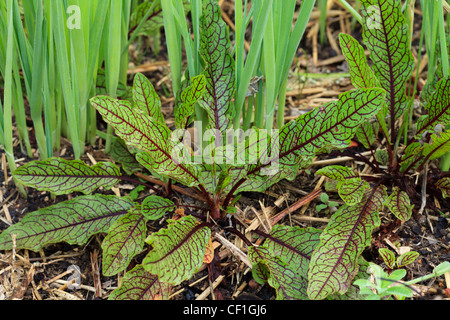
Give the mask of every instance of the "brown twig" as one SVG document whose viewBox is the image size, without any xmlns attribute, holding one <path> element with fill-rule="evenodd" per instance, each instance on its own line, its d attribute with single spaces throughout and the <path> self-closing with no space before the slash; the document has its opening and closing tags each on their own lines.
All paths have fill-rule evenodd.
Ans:
<svg viewBox="0 0 450 320">
<path fill-rule="evenodd" d="M 306 204 L 309 203 L 316 198 L 322 193 L 322 189 L 317 189 L 312 192 L 299 200 L 270 219 L 271 224 L 274 225 L 288 214 L 293 212 L 297 210 Z"/>
<path fill-rule="evenodd" d="M 102 298 L 102 290 L 100 277 L 100 273 L 98 263 L 98 252 L 99 251 L 95 250 L 92 252 L 90 252 L 91 265 L 95 291 L 95 297 L 100 298 Z"/>
</svg>

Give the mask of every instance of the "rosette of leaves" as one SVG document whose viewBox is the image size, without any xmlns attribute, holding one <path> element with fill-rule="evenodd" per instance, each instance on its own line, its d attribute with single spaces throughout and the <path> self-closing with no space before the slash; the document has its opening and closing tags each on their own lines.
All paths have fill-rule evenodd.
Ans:
<svg viewBox="0 0 450 320">
<path fill-rule="evenodd" d="M 336 182 L 336 190 L 345 203 L 333 216 L 320 237 L 320 241 L 312 255 L 308 277 L 308 297 L 312 299 L 322 299 L 337 293 L 342 294 L 347 291 L 358 271 L 358 258 L 363 250 L 369 245 L 373 228 L 379 226 L 380 220 L 378 215 L 380 211 L 389 212 L 399 220 L 406 221 L 424 204 L 423 199 L 427 193 L 432 193 L 438 197 L 441 190 L 442 199 L 448 195 L 450 179 L 449 174 L 436 171 L 426 172 L 430 162 L 440 157 L 450 149 L 450 132 L 442 129 L 450 123 L 450 79 L 445 77 L 438 81 L 432 92 L 423 103 L 425 114 L 417 122 L 412 136 L 403 147 L 398 143 L 402 130 L 396 126 L 398 118 L 408 119 L 407 115 L 410 110 L 408 103 L 412 104 L 411 98 L 406 97 L 406 85 L 414 68 L 414 61 L 408 45 L 406 22 L 401 10 L 401 4 L 399 0 L 381 2 L 374 0 L 362 0 L 363 30 L 363 46 L 348 34 L 340 34 L 340 45 L 349 67 L 352 83 L 355 88 L 383 88 L 386 92 L 386 96 L 376 117 L 358 127 L 356 136 L 363 146 L 372 152 L 370 158 L 355 154 L 348 154 L 370 166 L 374 174 L 369 176 L 361 176 L 348 167 L 334 165 L 322 168 L 316 173 Z M 371 65 L 365 55 L 364 44 L 370 52 Z M 417 173 L 423 178 L 417 179 Z"/>
<path fill-rule="evenodd" d="M 233 116 L 234 62 L 229 50 L 228 30 L 221 17 L 220 8 L 216 0 L 204 0 L 201 23 L 200 53 L 204 61 L 204 73 L 197 75 L 187 75 L 176 98 L 175 127 L 185 131 L 195 118 L 194 107 L 197 103 L 206 111 L 208 122 L 203 128 L 212 130 L 200 159 L 187 141 L 185 133 L 175 135 L 165 123 L 161 110 L 161 102 L 153 86 L 143 75 L 136 75 L 131 96 L 127 101 L 104 96 L 93 97 L 90 101 L 102 117 L 115 130 L 117 150 L 113 152 L 115 162 L 122 164 L 125 175 L 116 163 L 104 162 L 91 166 L 82 162 L 55 158 L 30 163 L 14 171 L 15 178 L 27 186 L 57 194 L 80 192 L 86 195 L 30 213 L 20 222 L 0 234 L 0 249 L 9 250 L 13 247 L 12 235 L 16 234 L 14 242 L 17 248 L 39 250 L 50 243 L 65 242 L 82 245 L 94 234 L 106 234 L 103 243 L 103 274 L 109 276 L 127 270 L 131 260 L 140 254 L 145 254 L 141 264 L 127 272 L 121 287 L 110 296 L 116 299 L 152 299 L 167 298 L 170 287 L 189 279 L 203 263 L 214 263 L 214 258 L 204 258 L 214 233 L 222 228 L 220 223 L 212 223 L 224 219 L 231 213 L 241 191 L 263 191 L 283 179 L 294 179 L 300 169 L 306 168 L 317 155 L 336 149 L 347 149 L 362 123 L 369 122 L 384 111 L 387 90 L 383 87 L 360 87 L 340 95 L 338 100 L 319 107 L 286 124 L 276 134 L 256 129 L 241 140 L 226 141 Z M 270 234 L 258 231 L 259 235 L 267 240 L 260 246 L 256 246 L 235 229 L 236 219 L 232 219 L 234 225 L 226 228 L 242 238 L 248 246 L 248 254 L 256 280 L 274 287 L 279 299 L 297 299 L 334 297 L 351 298 L 357 296 L 356 287 L 351 287 L 351 280 L 358 276 L 362 250 L 369 244 L 372 230 L 379 225 L 378 213 L 387 198 L 386 188 L 379 183 L 371 184 L 354 173 L 343 170 L 338 178 L 343 180 L 339 188 L 346 204 L 336 212 L 324 232 L 309 228 L 274 226 Z M 190 188 L 197 198 L 203 198 L 209 212 L 200 216 L 187 215 L 179 219 L 170 215 L 181 203 L 173 199 L 173 187 L 176 183 Z M 155 192 L 143 199 L 101 195 L 100 193 L 117 185 L 121 181 L 141 185 Z M 138 179 L 147 173 L 166 183 L 162 189 Z M 165 226 L 154 233 L 149 230 L 148 223 L 165 217 Z M 393 109 L 397 114 L 402 108 L 402 99 Z M 394 91 L 388 97 L 398 97 Z"/>
</svg>

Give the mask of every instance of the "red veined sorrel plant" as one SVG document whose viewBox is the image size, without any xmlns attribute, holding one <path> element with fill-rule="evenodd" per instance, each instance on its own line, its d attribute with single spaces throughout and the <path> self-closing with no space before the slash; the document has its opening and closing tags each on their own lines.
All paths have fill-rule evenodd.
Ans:
<svg viewBox="0 0 450 320">
<path fill-rule="evenodd" d="M 374 66 L 370 67 L 365 57 L 363 47 L 349 35 L 340 34 L 340 44 L 349 66 L 353 85 L 357 88 L 367 88 L 382 87 L 386 92 L 386 98 L 375 120 L 364 123 L 356 130 L 357 139 L 373 154 L 371 159 L 357 155 L 353 155 L 369 165 L 376 175 L 370 177 L 357 174 L 347 167 L 339 166 L 330 166 L 321 169 L 316 173 L 337 181 L 336 189 L 346 205 L 338 210 L 321 235 L 321 239 L 312 256 L 308 276 L 308 297 L 315 299 L 324 298 L 334 293 L 346 293 L 358 271 L 358 259 L 363 250 L 370 244 L 372 229 L 380 225 L 378 212 L 385 207 L 400 221 L 405 221 L 411 218 L 414 211 L 419 214 L 424 210 L 426 203 L 425 198 L 427 192 L 437 196 L 448 196 L 450 179 L 447 173 L 427 169 L 431 161 L 440 157 L 450 149 L 450 132 L 443 129 L 450 121 L 450 79 L 445 77 L 439 80 L 423 105 L 427 113 L 416 122 L 415 131 L 405 146 L 399 146 L 398 141 L 399 128 L 397 126 L 398 121 L 408 110 L 408 101 L 406 95 L 406 85 L 414 68 L 414 61 L 408 45 L 408 32 L 400 1 L 384 1 L 366 0 L 362 2 L 363 32 L 363 41 L 371 53 L 369 54 Z M 373 147 L 380 136 L 384 139 L 377 151 Z M 421 175 L 421 180 L 414 177 L 417 173 Z"/>
<path fill-rule="evenodd" d="M 233 117 L 234 63 L 228 49 L 227 30 L 215 0 L 204 2 L 201 30 L 200 52 L 205 64 L 205 72 L 192 78 L 187 74 L 178 94 L 175 109 L 176 135 L 164 123 L 160 100 L 150 82 L 140 73 L 135 77 L 131 101 L 102 96 L 91 99 L 91 103 L 117 134 L 113 155 L 127 175 L 123 175 L 119 166 L 109 161 L 90 166 L 80 161 L 55 158 L 32 162 L 16 170 L 13 175 L 25 185 L 57 194 L 81 192 L 85 195 L 30 213 L 19 223 L 10 227 L 0 235 L 0 249 L 11 250 L 13 243 L 11 236 L 15 235 L 15 246 L 37 251 L 48 244 L 64 241 L 73 244 L 84 244 L 92 234 L 107 233 L 103 243 L 103 275 L 111 276 L 127 269 L 131 260 L 144 250 L 148 251 L 141 264 L 128 271 L 121 287 L 112 293 L 111 299 L 140 299 L 167 298 L 171 287 L 191 278 L 204 262 L 214 265 L 215 256 L 210 254 L 212 239 L 221 228 L 241 237 L 248 247 L 248 262 L 257 281 L 275 287 L 277 299 L 322 299 L 328 297 L 357 297 L 358 291 L 351 283 L 367 266 L 360 253 L 369 245 L 372 231 L 379 223 L 378 213 L 386 204 L 399 218 L 409 217 L 412 209 L 409 198 L 414 199 L 408 173 L 438 156 L 445 133 L 426 135 L 410 143 L 418 148 L 413 154 L 406 151 L 400 159 L 388 133 L 389 122 L 399 118 L 406 108 L 403 89 L 412 68 L 411 56 L 403 41 L 402 25 L 403 21 L 397 2 L 378 8 L 385 25 L 380 29 L 369 29 L 365 23 L 366 44 L 372 52 L 373 72 L 364 59 L 359 44 L 349 36 L 341 35 L 342 47 L 350 66 L 355 90 L 341 94 L 338 99 L 301 116 L 274 132 L 254 129 L 244 134 L 242 139 L 228 139 Z M 317 172 L 339 181 L 337 190 L 346 203 L 340 207 L 324 230 L 275 225 L 269 234 L 258 230 L 256 234 L 265 239 L 262 245 L 256 245 L 234 228 L 239 220 L 231 218 L 233 226 L 223 227 L 226 215 L 235 213 L 234 205 L 242 191 L 262 191 L 283 179 L 294 179 L 300 169 L 307 167 L 316 155 L 348 147 L 356 133 L 361 140 L 366 136 L 369 149 L 379 132 L 373 128 L 380 128 L 388 142 L 386 152 L 374 152 L 376 159 L 388 159 L 388 169 L 375 179 L 362 178 L 346 167 L 327 167 Z M 167 220 L 167 226 L 154 233 L 147 230 L 147 222 L 159 219 L 184 205 L 175 200 L 171 191 L 177 183 L 188 187 L 208 205 L 205 215 L 185 210 L 186 216 Z M 154 191 L 142 201 L 93 193 L 100 187 L 111 188 L 122 180 L 137 183 Z M 438 86 L 435 96 L 429 104 L 429 115 L 419 122 L 422 133 L 442 122 L 449 109 L 442 104 L 448 96 L 441 93 L 446 89 Z M 197 102 L 208 114 L 207 138 L 193 150 L 185 130 L 195 119 L 194 106 Z M 136 178 L 150 173 L 166 183 L 162 190 Z M 446 181 L 444 176 L 438 185 L 444 190 Z M 380 166 L 367 160 L 376 171 Z M 320 190 L 311 194 L 309 198 L 320 195 Z M 364 10 L 373 3 L 364 1 Z M 210 267 L 212 278 L 217 274 Z M 374 117 L 379 125 L 370 123 Z"/>
</svg>

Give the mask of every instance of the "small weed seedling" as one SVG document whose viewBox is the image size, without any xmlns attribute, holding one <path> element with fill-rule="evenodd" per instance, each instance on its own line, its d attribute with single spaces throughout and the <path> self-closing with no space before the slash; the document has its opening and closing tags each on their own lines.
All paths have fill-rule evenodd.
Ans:
<svg viewBox="0 0 450 320">
<path fill-rule="evenodd" d="M 398 269 L 389 274 L 384 271 L 381 267 L 373 263 L 370 263 L 367 272 L 372 275 L 367 280 L 362 278 L 355 281 L 354 284 L 360 287 L 360 293 L 364 298 L 366 300 L 378 300 L 391 299 L 393 295 L 397 300 L 403 300 L 408 297 L 412 297 L 415 289 L 411 285 L 424 281 L 431 278 L 440 276 L 450 271 L 450 264 L 448 261 L 440 264 L 435 268 L 433 273 L 428 275 L 405 282 L 400 280 L 406 276 L 406 270 L 402 269 Z"/>
<path fill-rule="evenodd" d="M 403 253 L 396 258 L 395 257 L 395 253 L 390 250 L 386 248 L 380 248 L 379 251 L 380 255 L 387 266 L 389 270 L 393 270 L 396 266 L 399 268 L 403 267 L 412 263 L 416 260 L 419 255 L 419 253 L 415 251 L 411 251 Z"/>
<path fill-rule="evenodd" d="M 338 209 L 336 208 L 340 205 L 338 203 L 334 201 L 330 201 L 327 193 L 322 193 L 319 198 L 322 203 L 318 204 L 315 208 L 317 212 L 319 212 L 323 210 L 329 210 L 330 212 L 334 212 Z"/>
</svg>

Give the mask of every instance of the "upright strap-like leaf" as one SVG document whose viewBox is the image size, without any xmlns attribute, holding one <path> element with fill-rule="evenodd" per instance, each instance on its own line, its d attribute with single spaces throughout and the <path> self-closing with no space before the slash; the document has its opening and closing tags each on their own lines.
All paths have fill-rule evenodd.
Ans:
<svg viewBox="0 0 450 320">
<path fill-rule="evenodd" d="M 129 209 L 134 205 L 131 201 L 113 196 L 95 195 L 89 195 L 87 196 L 82 196 L 44 208 L 28 214 L 18 223 L 10 227 L 0 235 L 0 250 L 11 250 L 13 246 L 13 242 L 11 237 L 14 233 L 16 238 L 15 242 L 18 248 L 30 249 L 36 252 L 48 244 L 63 242 L 80 245 L 85 243 L 92 235 L 103 232 L 107 232 L 116 219 L 126 214 Z"/>
<path fill-rule="evenodd" d="M 387 92 L 387 99 L 388 111 L 396 119 L 402 115 L 406 107 L 406 103 L 405 86 L 414 68 L 414 60 L 411 52 L 408 46 L 408 30 L 405 19 L 401 11 L 401 1 L 397 0 L 383 1 L 385 0 L 363 0 L 362 14 L 363 18 L 363 35 L 364 43 L 371 52 L 370 57 L 374 63 L 373 69 L 381 85 Z"/>
<path fill-rule="evenodd" d="M 206 245 L 211 235 L 210 229 L 204 225 L 198 224 L 192 216 L 186 216 L 169 224 L 168 229 L 163 229 L 150 235 L 146 241 L 153 248 L 143 260 L 143 266 L 150 273 L 158 275 L 160 281 L 170 283 L 175 285 L 190 278 L 201 265 L 205 255 Z"/>
<path fill-rule="evenodd" d="M 358 272 L 358 259 L 365 247 L 370 244 L 372 231 L 375 227 L 379 226 L 380 222 L 378 212 L 382 209 L 386 192 L 385 187 L 381 186 L 367 192 L 366 197 L 361 203 L 353 206 L 344 205 L 333 215 L 330 221 L 320 237 L 320 242 L 312 256 L 308 276 L 308 295 L 310 299 L 323 299 L 333 293 L 338 292 L 342 294 L 347 291 L 353 279 Z"/>
<path fill-rule="evenodd" d="M 227 26 L 221 17 L 220 8 L 216 0 L 206 0 L 203 5 L 203 15 L 201 19 L 201 32 L 200 49 L 199 53 L 206 63 L 204 74 L 206 79 L 206 91 L 199 103 L 208 112 L 209 122 L 209 127 L 218 130 L 222 133 L 229 128 L 230 122 L 233 116 L 233 112 L 234 108 L 231 101 L 234 95 L 235 88 L 234 75 L 234 64 L 233 59 L 228 50 L 229 46 L 229 42 Z"/>
<path fill-rule="evenodd" d="M 101 162 L 91 167 L 79 160 L 66 160 L 62 158 L 50 158 L 43 161 L 33 161 L 19 168 L 14 172 L 14 176 L 23 184 L 40 190 L 53 192 L 57 195 L 66 194 L 74 192 L 81 192 L 88 194 L 101 187 L 108 189 L 118 183 L 121 175 L 118 167 L 111 163 L 105 163 Z"/>
<path fill-rule="evenodd" d="M 142 153 L 138 154 L 137 159 L 143 165 L 154 170 L 159 174 L 166 176 L 183 183 L 188 186 L 196 184 L 198 180 L 198 170 L 194 165 L 182 162 L 175 161 L 172 154 L 173 148 L 171 140 L 171 133 L 165 124 L 160 123 L 138 108 L 133 108 L 129 102 L 125 101 L 121 101 L 105 96 L 98 96 L 91 99 L 91 103 L 99 112 L 103 117 L 103 119 L 113 127 L 117 135 L 127 142 L 126 143 L 143 151 Z"/>
<path fill-rule="evenodd" d="M 167 300 L 169 296 L 171 286 L 166 283 L 160 282 L 157 276 L 151 274 L 144 269 L 142 265 L 137 265 L 137 266 L 125 274 L 125 276 L 122 281 L 122 286 L 112 292 L 108 299 L 111 300 L 130 300 L 134 301 L 145 300 Z"/>
</svg>

